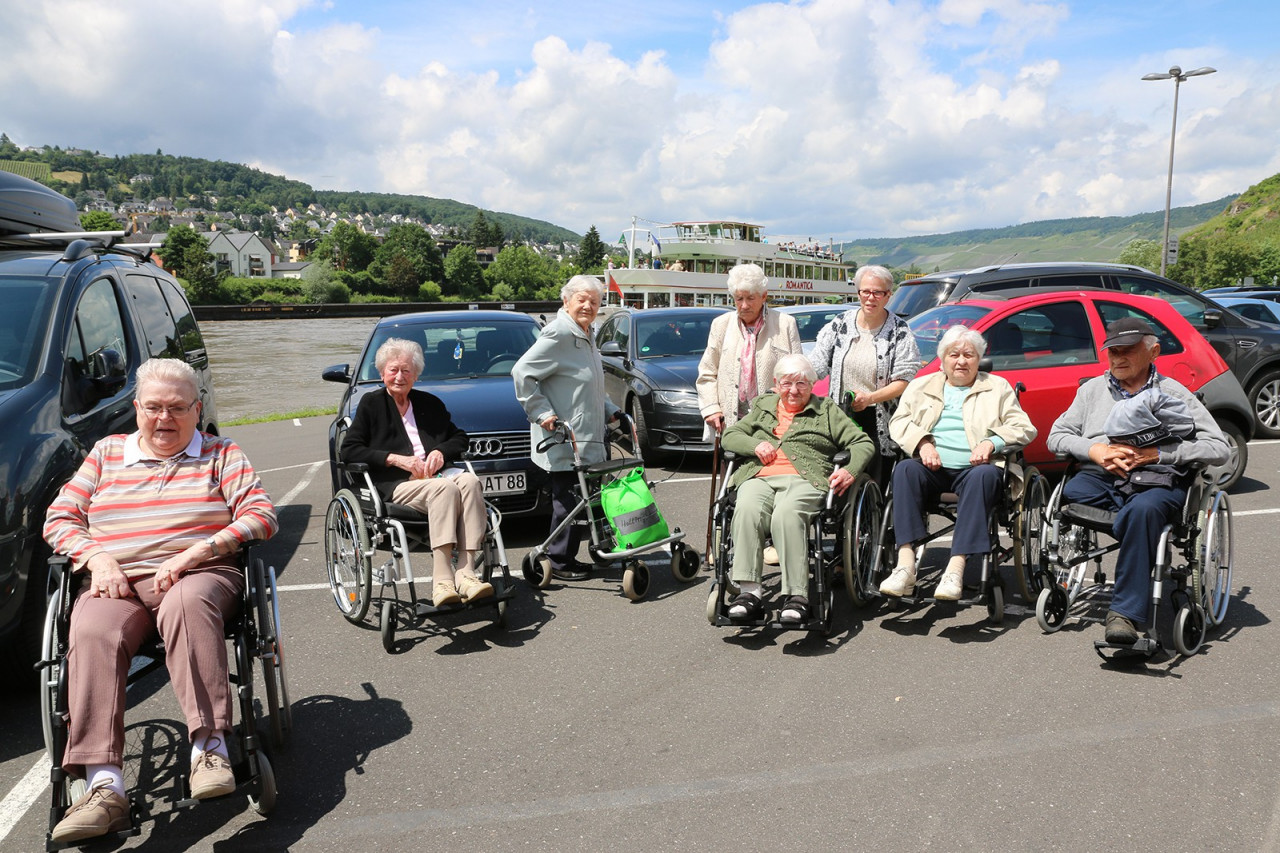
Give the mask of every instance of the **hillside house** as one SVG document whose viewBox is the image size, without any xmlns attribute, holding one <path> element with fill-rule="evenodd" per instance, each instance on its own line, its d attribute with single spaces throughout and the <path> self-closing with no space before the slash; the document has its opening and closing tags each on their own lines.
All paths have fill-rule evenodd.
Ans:
<svg viewBox="0 0 1280 853">
<path fill-rule="evenodd" d="M 208 251 L 215 256 L 215 269 L 220 272 L 225 269 L 234 277 L 271 277 L 275 258 L 269 246 L 256 233 L 241 231 L 220 231 L 210 233 Z"/>
</svg>

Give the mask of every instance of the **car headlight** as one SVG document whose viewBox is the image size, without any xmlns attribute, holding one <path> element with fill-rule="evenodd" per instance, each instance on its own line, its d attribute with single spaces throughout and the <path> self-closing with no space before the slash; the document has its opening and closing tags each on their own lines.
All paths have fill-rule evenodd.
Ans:
<svg viewBox="0 0 1280 853">
<path fill-rule="evenodd" d="M 697 393 L 684 391 L 658 390 L 654 392 L 654 397 L 657 402 L 670 407 L 676 408 L 699 409 Z"/>
</svg>

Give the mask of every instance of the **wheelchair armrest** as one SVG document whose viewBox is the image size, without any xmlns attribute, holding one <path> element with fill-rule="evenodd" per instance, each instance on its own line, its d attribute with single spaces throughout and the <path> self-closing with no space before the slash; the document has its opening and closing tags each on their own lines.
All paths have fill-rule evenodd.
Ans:
<svg viewBox="0 0 1280 853">
<path fill-rule="evenodd" d="M 722 453 L 724 461 L 732 462 L 737 460 L 738 456 L 735 452 L 722 449 Z"/>
<path fill-rule="evenodd" d="M 845 467 L 850 460 L 851 456 L 850 452 L 847 450 L 841 450 L 834 455 L 833 462 L 838 467 Z"/>
<path fill-rule="evenodd" d="M 338 461 L 338 467 L 343 471 L 354 474 L 363 474 L 368 472 L 369 468 L 368 463 L 352 462 L 346 462 Z"/>
</svg>

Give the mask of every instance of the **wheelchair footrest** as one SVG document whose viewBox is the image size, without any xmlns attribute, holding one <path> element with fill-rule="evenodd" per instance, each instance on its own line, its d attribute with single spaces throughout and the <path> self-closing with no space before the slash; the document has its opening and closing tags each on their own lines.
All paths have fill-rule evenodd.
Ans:
<svg viewBox="0 0 1280 853">
<path fill-rule="evenodd" d="M 471 602 L 459 602 L 436 607 L 428 601 L 418 601 L 415 606 L 415 616 L 419 618 L 467 611 L 495 605 L 500 602 L 509 600 L 517 596 L 515 585 L 506 586 L 500 591 L 495 591 L 494 595 Z"/>
<path fill-rule="evenodd" d="M 1094 641 L 1094 647 L 1099 656 L 1106 660 L 1118 660 L 1144 658 L 1149 659 L 1161 651 L 1161 645 L 1157 639 L 1149 636 L 1142 636 L 1134 644 L 1125 644 L 1109 643 L 1105 641 Z"/>
</svg>

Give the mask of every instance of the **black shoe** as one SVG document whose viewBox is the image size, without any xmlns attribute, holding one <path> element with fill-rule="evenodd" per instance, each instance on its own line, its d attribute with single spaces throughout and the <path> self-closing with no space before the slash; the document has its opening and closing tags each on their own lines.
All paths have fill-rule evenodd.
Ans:
<svg viewBox="0 0 1280 853">
<path fill-rule="evenodd" d="M 730 619 L 739 620 L 757 620 L 763 615 L 763 602 L 759 597 L 751 593 L 743 592 L 733 599 L 727 612 Z"/>
<path fill-rule="evenodd" d="M 587 579 L 590 575 L 588 569 L 581 563 L 574 562 L 563 568 L 552 568 L 552 574 L 553 578 L 563 581 L 581 581 Z"/>
<path fill-rule="evenodd" d="M 1113 611 L 1109 611 L 1106 616 L 1105 623 L 1105 639 L 1107 643 L 1131 645 L 1137 642 L 1139 635 L 1134 623 L 1126 617 Z"/>
<path fill-rule="evenodd" d="M 802 623 L 808 618 L 809 610 L 808 600 L 803 596 L 791 596 L 785 601 L 780 614 L 780 622 L 794 624 Z"/>
</svg>

